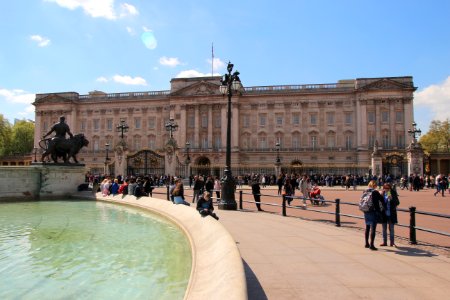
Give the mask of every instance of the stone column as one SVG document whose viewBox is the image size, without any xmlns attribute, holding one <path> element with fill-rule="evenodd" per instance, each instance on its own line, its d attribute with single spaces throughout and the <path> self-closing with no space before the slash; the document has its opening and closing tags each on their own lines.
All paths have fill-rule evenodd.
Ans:
<svg viewBox="0 0 450 300">
<path fill-rule="evenodd" d="M 200 138 L 200 134 L 199 132 L 201 124 L 200 115 L 200 107 L 198 104 L 195 108 L 195 117 L 194 123 L 195 121 L 194 134 L 194 141 L 191 142 L 193 148 L 200 148 L 200 142 L 201 144 Z"/>
<path fill-rule="evenodd" d="M 238 110 L 239 106 L 237 103 L 233 103 L 235 104 L 232 104 L 232 110 L 231 137 L 231 144 L 232 150 L 237 150 L 239 147 L 239 108 Z"/>
<path fill-rule="evenodd" d="M 226 127 L 227 121 L 227 105 L 225 104 L 226 105 L 221 105 L 221 123 L 222 127 L 221 136 L 221 148 L 225 150 L 227 142 L 226 143 L 227 133 Z"/>
<path fill-rule="evenodd" d="M 214 122 L 212 112 L 212 105 L 208 105 L 208 148 L 212 148 L 213 144 L 213 132 Z"/>
</svg>

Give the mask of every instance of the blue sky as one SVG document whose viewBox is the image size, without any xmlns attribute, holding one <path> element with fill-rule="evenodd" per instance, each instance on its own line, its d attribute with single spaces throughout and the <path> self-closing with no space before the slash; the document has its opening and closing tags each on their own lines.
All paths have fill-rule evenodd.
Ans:
<svg viewBox="0 0 450 300">
<path fill-rule="evenodd" d="M 450 118 L 450 1 L 444 0 L 421 1 L 415 0 L 384 1 L 335 0 L 225 1 L 197 0 L 40 0 L 12 1 L 2 0 L 0 12 L 0 112 L 12 122 L 16 118 L 34 119 L 34 108 L 31 104 L 36 93 L 62 92 L 71 91 L 86 95 L 89 91 L 100 90 L 108 93 L 121 92 L 169 90 L 171 78 L 180 77 L 211 75 L 211 45 L 214 44 L 214 74 L 219 75 L 225 72 L 227 62 L 231 60 L 240 72 L 244 86 L 335 83 L 339 80 L 366 77 L 412 76 L 418 89 L 415 95 L 415 120 L 424 133 L 432 120 Z"/>
</svg>

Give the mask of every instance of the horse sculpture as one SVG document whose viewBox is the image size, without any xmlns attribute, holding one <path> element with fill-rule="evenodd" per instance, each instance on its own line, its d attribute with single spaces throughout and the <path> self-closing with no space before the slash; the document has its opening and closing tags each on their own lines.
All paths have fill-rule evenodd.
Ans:
<svg viewBox="0 0 450 300">
<path fill-rule="evenodd" d="M 46 139 L 40 141 L 39 146 L 45 151 L 42 155 L 41 161 L 45 163 L 44 159 L 50 155 L 51 159 L 56 163 L 58 163 L 58 157 L 62 158 L 65 163 L 70 163 L 70 158 L 73 158 L 74 163 L 78 163 L 76 156 L 83 146 L 88 146 L 89 142 L 85 137 L 84 134 L 76 134 L 73 138 L 60 140 Z M 55 147 L 53 147 L 53 151 L 48 150 L 52 147 L 49 147 L 50 143 L 56 143 Z"/>
</svg>

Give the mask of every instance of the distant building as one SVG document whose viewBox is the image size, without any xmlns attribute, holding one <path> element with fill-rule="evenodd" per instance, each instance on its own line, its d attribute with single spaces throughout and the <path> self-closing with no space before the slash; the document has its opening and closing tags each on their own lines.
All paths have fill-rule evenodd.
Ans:
<svg viewBox="0 0 450 300">
<path fill-rule="evenodd" d="M 408 131 L 413 121 L 413 93 L 416 89 L 410 76 L 403 77 L 361 78 L 330 84 L 318 84 L 245 87 L 241 95 L 233 95 L 232 100 L 231 162 L 234 175 L 253 172 L 274 174 L 274 166 L 278 153 L 281 161 L 281 171 L 301 173 L 368 174 L 371 163 L 371 154 L 376 140 L 383 158 L 383 174 L 401 175 L 407 173 L 405 148 L 411 141 Z M 39 147 L 38 142 L 60 115 L 65 115 L 73 133 L 84 133 L 90 141 L 89 147 L 79 154 L 81 160 L 93 173 L 103 173 L 106 153 L 105 144 L 111 145 L 110 151 L 116 147 L 121 139 L 116 127 L 123 119 L 129 127 L 124 139 L 128 148 L 128 158 L 140 151 L 146 151 L 152 155 L 151 159 L 136 159 L 127 162 L 127 172 L 161 173 L 165 170 L 152 169 L 150 162 L 155 163 L 155 157 L 165 159 L 168 153 L 165 148 L 170 134 L 164 127 L 170 118 L 180 127 L 173 134 L 179 148 L 175 150 L 181 173 L 186 157 L 186 141 L 191 145 L 189 151 L 192 173 L 200 172 L 221 175 L 225 164 L 227 100 L 219 91 L 221 77 L 202 77 L 198 78 L 177 78 L 171 80 L 171 89 L 166 91 L 130 92 L 109 94 L 98 91 L 83 95 L 73 92 L 38 94 L 34 103 L 36 108 L 35 127 L 35 147 Z M 108 169 L 114 172 L 117 161 L 108 162 Z M 275 149 L 279 142 L 279 152 Z"/>
</svg>

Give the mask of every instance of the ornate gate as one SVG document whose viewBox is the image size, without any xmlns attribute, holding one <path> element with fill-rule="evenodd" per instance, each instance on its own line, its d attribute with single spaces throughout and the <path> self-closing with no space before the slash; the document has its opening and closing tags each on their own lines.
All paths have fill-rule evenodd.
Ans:
<svg viewBox="0 0 450 300">
<path fill-rule="evenodd" d="M 142 150 L 138 152 L 127 157 L 127 175 L 131 175 L 135 176 L 140 175 L 160 175 L 165 174 L 165 161 L 164 156 L 159 155 L 153 151 L 149 150 Z"/>
<path fill-rule="evenodd" d="M 189 178 L 187 177 L 191 174 L 188 174 L 188 167 L 186 163 L 184 163 L 180 162 L 179 158 L 180 157 L 176 156 L 176 174 L 174 175 L 184 178 Z"/>
</svg>

